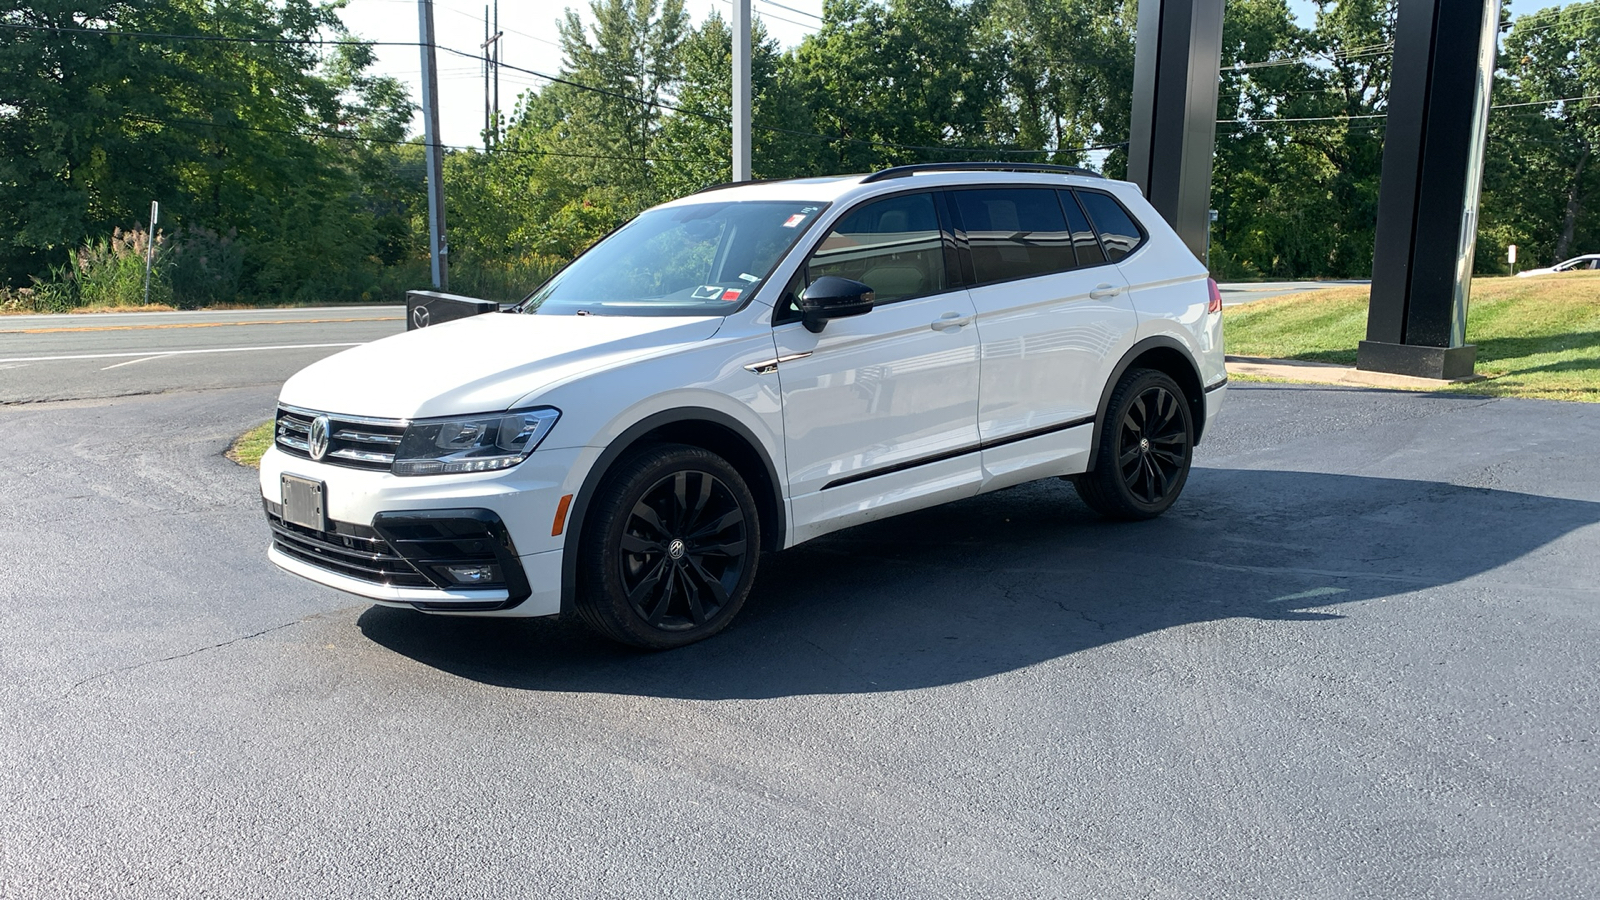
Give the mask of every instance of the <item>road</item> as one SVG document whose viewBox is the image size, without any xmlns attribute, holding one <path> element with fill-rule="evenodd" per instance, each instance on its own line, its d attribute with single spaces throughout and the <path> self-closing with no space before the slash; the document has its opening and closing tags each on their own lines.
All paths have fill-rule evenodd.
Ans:
<svg viewBox="0 0 1600 900">
<path fill-rule="evenodd" d="M 1330 280 L 1307 282 L 1271 282 L 1225 283 L 1219 285 L 1223 300 L 1224 308 L 1275 297 L 1334 287 L 1364 286 L 1370 284 L 1370 280 Z"/>
<path fill-rule="evenodd" d="M 716 640 L 665 655 L 623 651 L 559 621 L 459 621 L 382 609 L 281 573 L 268 564 L 254 473 L 222 458 L 232 437 L 270 412 L 278 380 L 306 349 L 205 354 L 246 386 L 164 384 L 156 394 L 0 406 L 0 822 L 0 897 L 875 897 L 1593 897 L 1599 895 L 1600 499 L 1600 408 L 1585 405 L 1278 385 L 1236 386 L 1179 505 L 1157 522 L 1116 526 L 1097 521 L 1060 482 L 1039 483 L 835 534 L 769 558 L 742 619 Z M 171 348 L 172 330 L 86 333 L 100 350 Z M 260 347 L 299 325 L 196 329 Z M 398 322 L 314 323 L 352 340 Z"/>
<path fill-rule="evenodd" d="M 402 306 L 342 306 L 305 309 L 264 309 L 218 312 L 105 313 L 74 315 L 0 317 L 0 404 L 65 399 L 89 399 L 168 391 L 280 384 L 293 372 L 338 350 L 405 330 Z"/>
</svg>

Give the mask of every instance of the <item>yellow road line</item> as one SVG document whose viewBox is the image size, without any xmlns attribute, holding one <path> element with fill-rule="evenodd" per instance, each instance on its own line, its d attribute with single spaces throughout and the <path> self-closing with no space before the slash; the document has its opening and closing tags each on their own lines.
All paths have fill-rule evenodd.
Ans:
<svg viewBox="0 0 1600 900">
<path fill-rule="evenodd" d="M 390 321 L 401 321 L 404 317 L 396 316 L 379 317 L 247 321 L 243 322 L 195 323 L 174 323 L 135 325 L 123 325 L 0 330 L 0 334 L 38 334 L 76 332 L 92 332 L 122 330 L 140 330 L 247 326 L 363 322 Z"/>
</svg>

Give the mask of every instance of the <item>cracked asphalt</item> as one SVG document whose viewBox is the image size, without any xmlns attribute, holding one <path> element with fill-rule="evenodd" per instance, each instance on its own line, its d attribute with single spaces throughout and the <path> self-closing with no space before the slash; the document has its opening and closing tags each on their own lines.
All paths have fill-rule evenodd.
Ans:
<svg viewBox="0 0 1600 900">
<path fill-rule="evenodd" d="M 768 557 L 742 619 L 714 641 L 659 656 L 620 650 L 560 621 L 459 621 L 379 608 L 278 572 L 269 564 L 253 475 L 221 457 L 233 435 L 270 416 L 275 390 L 256 386 L 0 408 L 0 897 L 875 897 L 1469 897 L 1588 898 L 1600 895 L 1600 757 L 1596 749 L 1600 605 L 1600 407 L 1287 385 L 1237 386 L 1178 507 L 1158 522 L 1114 526 L 1094 519 L 1062 482 L 1039 483 L 863 527 Z"/>
</svg>

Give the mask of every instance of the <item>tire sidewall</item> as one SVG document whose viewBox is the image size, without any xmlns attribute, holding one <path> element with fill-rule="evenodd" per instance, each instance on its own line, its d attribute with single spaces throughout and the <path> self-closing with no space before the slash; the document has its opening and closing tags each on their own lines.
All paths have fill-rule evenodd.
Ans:
<svg viewBox="0 0 1600 900">
<path fill-rule="evenodd" d="M 1142 519 L 1158 516 L 1176 502 L 1186 484 L 1194 457 L 1194 426 L 1188 398 L 1176 381 L 1163 372 L 1151 368 L 1132 371 L 1117 390 L 1106 420 L 1099 457 L 1108 467 L 1107 486 L 1116 492 L 1118 500 Z M 1123 477 L 1120 464 L 1123 423 L 1135 399 L 1154 386 L 1164 388 L 1176 399 L 1179 416 L 1184 426 L 1186 458 L 1183 465 L 1162 499 L 1152 504 L 1133 494 Z"/>
</svg>

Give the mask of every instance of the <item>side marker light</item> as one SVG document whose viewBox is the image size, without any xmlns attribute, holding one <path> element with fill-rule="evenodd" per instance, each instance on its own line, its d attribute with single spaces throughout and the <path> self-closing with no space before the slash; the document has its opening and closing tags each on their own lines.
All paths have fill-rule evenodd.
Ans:
<svg viewBox="0 0 1600 900">
<path fill-rule="evenodd" d="M 560 498 L 553 522 L 551 536 L 559 536 L 563 533 L 566 519 L 573 496 L 571 493 Z"/>
</svg>

